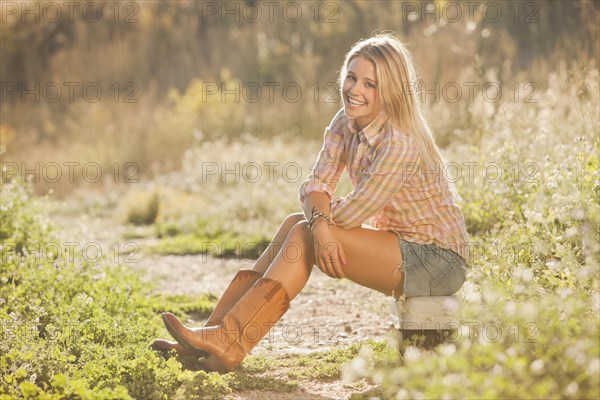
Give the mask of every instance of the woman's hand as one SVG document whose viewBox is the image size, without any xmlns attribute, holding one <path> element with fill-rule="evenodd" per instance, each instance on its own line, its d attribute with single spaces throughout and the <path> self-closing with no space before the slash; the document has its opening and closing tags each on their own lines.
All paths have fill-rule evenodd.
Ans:
<svg viewBox="0 0 600 400">
<path fill-rule="evenodd" d="M 327 222 L 320 217 L 315 223 L 312 230 L 312 234 L 315 254 L 315 262 L 321 271 L 333 278 L 344 278 L 345 276 L 341 265 L 346 263 L 346 259 L 344 251 L 340 243 L 331 230 Z"/>
</svg>

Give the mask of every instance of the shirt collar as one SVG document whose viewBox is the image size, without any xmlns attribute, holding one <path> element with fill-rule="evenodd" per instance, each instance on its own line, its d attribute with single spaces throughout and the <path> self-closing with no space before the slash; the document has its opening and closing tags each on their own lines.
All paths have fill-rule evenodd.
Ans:
<svg viewBox="0 0 600 400">
<path fill-rule="evenodd" d="M 367 126 L 362 129 L 362 132 L 366 139 L 368 143 L 372 146 L 376 144 L 376 140 L 379 133 L 388 119 L 387 114 L 382 110 Z M 361 129 L 355 119 L 349 119 L 347 125 L 351 132 L 355 134 L 360 133 Z"/>
</svg>

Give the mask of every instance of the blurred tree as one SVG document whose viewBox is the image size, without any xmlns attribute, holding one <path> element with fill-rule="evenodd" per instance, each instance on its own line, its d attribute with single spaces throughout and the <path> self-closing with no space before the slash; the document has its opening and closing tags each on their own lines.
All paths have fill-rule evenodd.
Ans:
<svg viewBox="0 0 600 400">
<path fill-rule="evenodd" d="M 477 2 L 421 1 L 328 1 L 296 2 L 285 0 L 275 4 L 257 1 L 215 2 L 198 1 L 102 2 L 86 0 L 79 2 L 72 22 L 64 8 L 62 18 L 54 22 L 43 19 L 37 22 L 31 14 L 23 15 L 20 1 L 18 13 L 13 15 L 3 8 L 0 46 L 2 53 L 0 68 L 2 82 L 40 82 L 51 81 L 100 82 L 105 90 L 116 81 L 121 85 L 134 81 L 148 108 L 165 101 L 170 88 L 183 92 L 192 80 L 219 81 L 224 70 L 243 84 L 270 82 L 297 82 L 305 89 L 318 81 L 322 85 L 335 81 L 343 59 L 351 44 L 379 30 L 395 31 L 413 51 L 423 78 L 430 82 L 457 81 L 466 69 L 475 68 L 480 77 L 492 71 L 490 76 L 501 81 L 512 79 L 515 74 L 549 58 L 574 59 L 598 59 L 598 1 L 520 1 L 498 2 L 483 0 Z M 51 130 L 57 134 L 64 134 L 60 128 L 72 108 L 65 95 L 57 104 L 21 104 L 19 96 L 9 96 L 0 113 L 0 117 L 19 131 L 36 130 L 40 138 L 50 135 Z M 459 4 L 464 12 L 476 2 L 475 18 L 471 25 L 465 15 L 457 21 L 432 16 L 431 11 L 447 9 L 451 3 Z M 103 18 L 92 24 L 80 11 L 88 4 L 102 5 Z M 503 13 L 501 19 L 483 18 L 482 11 L 493 4 L 501 6 Z M 323 108 L 321 103 L 307 101 L 294 105 L 299 114 Z M 250 113 L 271 112 L 258 106 L 248 108 Z M 292 18 L 298 4 L 303 16 L 296 20 Z M 30 3 L 43 7 L 54 2 L 44 0 Z M 115 21 L 115 6 L 121 12 Z"/>
</svg>

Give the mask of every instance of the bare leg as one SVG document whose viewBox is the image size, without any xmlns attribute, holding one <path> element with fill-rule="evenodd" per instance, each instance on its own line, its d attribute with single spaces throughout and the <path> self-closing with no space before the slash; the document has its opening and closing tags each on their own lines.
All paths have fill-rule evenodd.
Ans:
<svg viewBox="0 0 600 400">
<path fill-rule="evenodd" d="M 398 296 L 402 294 L 404 274 L 401 268 L 402 259 L 397 237 L 394 233 L 371 229 L 357 228 L 347 230 L 333 226 L 332 230 L 341 243 L 346 255 L 347 263 L 342 268 L 347 278 L 359 284 L 386 294 Z M 305 220 L 298 223 L 291 229 L 277 255 L 265 273 L 265 277 L 280 281 L 286 289 L 291 300 L 300 292 L 308 280 L 314 264 L 314 253 L 312 239 L 312 235 Z"/>
<path fill-rule="evenodd" d="M 266 271 L 273 260 L 278 253 L 290 231 L 294 225 L 303 220 L 305 220 L 304 214 L 300 213 L 295 213 L 287 216 L 282 223 L 268 246 L 257 260 L 252 270 L 262 273 Z"/>
<path fill-rule="evenodd" d="M 224 315 L 228 313 L 231 308 L 245 293 L 252 284 L 263 274 L 279 251 L 286 237 L 293 226 L 304 219 L 303 213 L 296 213 L 288 216 L 282 223 L 269 245 L 256 262 L 253 269 L 259 276 L 251 276 L 248 271 L 239 271 L 237 275 L 238 279 L 234 278 L 217 304 L 206 324 L 208 326 L 218 325 L 221 321 Z M 190 351 L 182 347 L 179 343 L 160 339 L 152 342 L 152 347 L 156 350 L 166 352 L 172 350 L 176 350 L 181 356 L 201 356 L 201 352 Z M 192 331 L 198 331 L 203 328 L 191 328 Z"/>
<path fill-rule="evenodd" d="M 206 364 L 209 369 L 221 372 L 226 372 L 238 366 L 244 357 L 260 340 L 288 309 L 290 301 L 302 290 L 312 272 L 314 257 L 312 234 L 305 219 L 292 226 L 278 252 L 266 271 L 263 278 L 259 279 L 233 307 L 225 317 L 220 325 L 193 330 L 185 326 L 173 315 L 169 313 L 163 314 L 163 321 L 173 337 L 189 351 L 200 351 L 212 354 L 206 359 Z M 332 227 L 334 234 L 345 250 L 347 263 L 341 267 L 346 277 L 362 285 L 379 291 L 383 293 L 400 295 L 404 276 L 401 267 L 401 255 L 396 235 L 392 233 L 370 229 L 356 228 L 348 230 Z M 251 337 L 241 334 L 250 325 L 258 327 L 260 334 Z M 219 340 L 214 339 L 219 336 L 227 338 Z M 278 234 L 285 230 L 280 229 Z"/>
</svg>

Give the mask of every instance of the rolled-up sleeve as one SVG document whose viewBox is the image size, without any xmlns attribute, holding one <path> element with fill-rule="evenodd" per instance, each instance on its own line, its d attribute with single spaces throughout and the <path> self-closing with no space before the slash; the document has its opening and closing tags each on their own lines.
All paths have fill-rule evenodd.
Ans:
<svg viewBox="0 0 600 400">
<path fill-rule="evenodd" d="M 346 229 L 360 226 L 371 217 L 382 210 L 386 205 L 390 203 L 414 173 L 419 161 L 419 156 L 415 147 L 406 140 L 399 140 L 395 137 L 391 137 L 382 141 L 376 151 L 373 162 L 367 169 L 353 191 L 345 197 L 335 199 L 332 203 L 332 219 L 336 225 Z"/>
<path fill-rule="evenodd" d="M 344 169 L 346 164 L 344 152 L 344 139 L 342 129 L 336 129 L 336 121 L 338 116 L 336 116 L 328 128 L 326 128 L 324 135 L 324 142 L 319 154 L 316 162 L 307 178 L 301 185 L 299 191 L 299 199 L 302 204 L 305 198 L 309 193 L 317 191 L 326 193 L 331 200 L 336 189 L 339 178 Z"/>
</svg>

